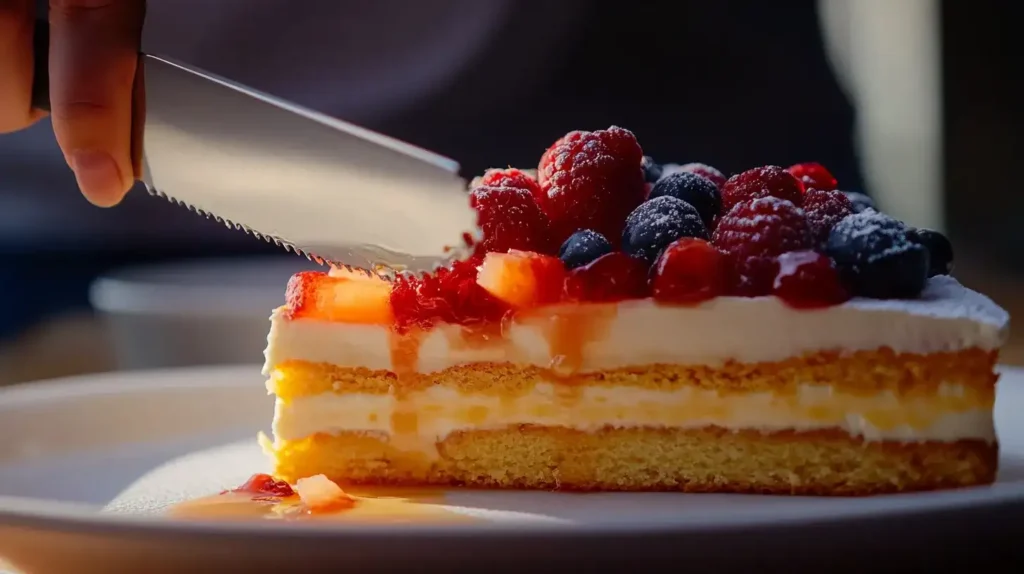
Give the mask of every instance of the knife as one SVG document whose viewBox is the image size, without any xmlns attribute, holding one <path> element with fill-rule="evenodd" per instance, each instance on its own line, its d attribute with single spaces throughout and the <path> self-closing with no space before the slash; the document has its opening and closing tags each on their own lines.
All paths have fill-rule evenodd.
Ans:
<svg viewBox="0 0 1024 574">
<path fill-rule="evenodd" d="M 482 236 L 456 161 L 308 109 L 170 59 L 140 53 L 134 96 L 132 151 L 135 175 L 150 193 L 305 256 L 318 263 L 360 269 L 388 277 L 399 271 L 423 272 L 470 254 L 472 244 Z M 35 32 L 34 107 L 49 111 L 48 51 L 49 27 L 46 21 L 38 20 Z"/>
</svg>

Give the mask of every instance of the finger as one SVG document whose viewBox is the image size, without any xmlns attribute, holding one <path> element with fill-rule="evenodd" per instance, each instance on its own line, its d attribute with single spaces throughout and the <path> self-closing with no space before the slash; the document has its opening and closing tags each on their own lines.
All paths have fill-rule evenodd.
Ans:
<svg viewBox="0 0 1024 574">
<path fill-rule="evenodd" d="M 144 13 L 144 0 L 50 0 L 50 21 L 51 37 L 50 54 L 51 114 L 57 139 L 82 191 L 89 200 L 97 205 L 108 206 L 118 203 L 133 183 L 133 170 L 130 156 L 132 109 L 132 91 Z"/>
<path fill-rule="evenodd" d="M 31 90 L 33 75 L 33 46 L 34 0 L 0 0 L 0 133 L 12 132 L 26 127 L 44 115 L 40 112 L 33 112 L 31 105 Z"/>
</svg>

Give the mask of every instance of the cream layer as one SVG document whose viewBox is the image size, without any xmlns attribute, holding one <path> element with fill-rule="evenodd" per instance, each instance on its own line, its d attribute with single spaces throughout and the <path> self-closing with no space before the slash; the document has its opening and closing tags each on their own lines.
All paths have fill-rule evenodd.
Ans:
<svg viewBox="0 0 1024 574">
<path fill-rule="evenodd" d="M 835 391 L 832 387 L 804 385 L 791 395 L 769 393 L 721 394 L 717 391 L 692 388 L 664 391 L 622 387 L 583 387 L 570 396 L 554 385 L 542 383 L 520 397 L 504 397 L 479 393 L 464 393 L 448 387 L 437 386 L 406 394 L 401 401 L 388 394 L 330 393 L 277 401 L 273 430 L 276 440 L 298 440 L 318 433 L 369 432 L 392 436 L 406 434 L 404 444 L 433 444 L 453 432 L 463 430 L 494 429 L 523 424 L 557 426 L 590 432 L 607 426 L 627 428 L 636 427 L 698 428 L 712 425 L 734 430 L 757 429 L 765 431 L 839 429 L 868 440 L 923 441 L 953 441 L 963 439 L 995 440 L 991 399 L 985 399 L 958 385 L 942 385 L 935 395 L 901 399 L 888 392 L 867 396 Z"/>
<path fill-rule="evenodd" d="M 649 300 L 620 302 L 602 330 L 581 342 L 578 373 L 650 364 L 718 365 L 730 360 L 749 363 L 779 360 L 825 350 L 856 351 L 889 348 L 897 352 L 928 353 L 976 348 L 989 350 L 1001 347 L 1008 333 L 1009 314 L 986 297 L 966 288 L 948 276 L 933 277 L 921 297 L 912 301 L 855 299 L 842 305 L 816 310 L 794 310 L 774 297 L 743 298 L 722 296 L 695 307 L 661 306 Z M 377 370 L 392 370 L 392 334 L 387 326 L 338 323 L 309 319 L 288 320 L 281 309 L 274 312 L 265 355 L 265 374 L 285 360 L 301 360 Z M 548 368 L 558 366 L 563 358 L 553 348 L 550 323 L 558 317 L 559 307 L 544 309 L 540 320 L 514 321 L 507 327 L 502 344 L 479 346 L 459 345 L 458 327 L 442 324 L 425 335 L 419 347 L 416 371 L 428 373 L 472 362 L 509 362 Z"/>
</svg>

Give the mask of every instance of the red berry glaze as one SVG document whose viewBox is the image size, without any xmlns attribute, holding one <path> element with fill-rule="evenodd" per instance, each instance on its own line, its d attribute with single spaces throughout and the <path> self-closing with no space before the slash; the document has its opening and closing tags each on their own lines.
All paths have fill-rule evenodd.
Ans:
<svg viewBox="0 0 1024 574">
<path fill-rule="evenodd" d="M 260 495 L 268 495 L 280 497 L 288 497 L 295 494 L 291 486 L 285 481 L 278 480 L 267 474 L 253 474 L 243 485 L 235 489 L 234 492 L 242 492 Z"/>
<path fill-rule="evenodd" d="M 814 162 L 809 162 L 792 165 L 786 170 L 802 182 L 805 188 L 813 188 L 821 190 L 833 190 L 837 188 L 837 180 L 825 167 L 818 163 Z"/>
<path fill-rule="evenodd" d="M 591 229 L 605 236 L 615 247 L 619 244 L 625 219 L 646 197 L 644 174 L 641 165 L 643 153 L 633 134 L 627 130 L 613 126 L 605 130 L 590 132 L 575 131 L 568 134 L 546 151 L 539 165 L 539 177 L 541 192 L 537 202 L 551 220 L 553 245 L 560 245 L 573 233 L 582 229 Z"/>
<path fill-rule="evenodd" d="M 548 253 L 551 249 L 550 234 L 550 223 L 547 216 L 543 213 L 529 190 L 516 187 L 479 186 L 470 192 L 470 204 L 478 213 L 478 222 L 483 234 L 483 239 L 476 247 L 476 254 L 481 255 L 490 252 L 504 253 L 511 249 Z"/>
<path fill-rule="evenodd" d="M 807 249 L 812 246 L 809 226 L 803 211 L 788 201 L 774 197 L 762 197 L 737 204 L 719 220 L 712 237 L 712 243 L 720 250 L 729 255 L 731 271 L 730 292 L 742 296 L 756 296 L 770 294 L 776 271 L 775 258 L 786 252 Z"/>
<path fill-rule="evenodd" d="M 836 190 L 821 190 L 814 188 L 808 188 L 805 194 L 802 207 L 805 213 L 815 245 L 821 246 L 827 242 L 829 234 L 833 226 L 845 217 L 853 213 L 853 204 L 845 194 Z"/>
<path fill-rule="evenodd" d="M 649 269 L 647 263 L 617 251 L 600 256 L 590 263 L 570 271 L 565 282 L 565 295 L 572 300 L 582 302 L 614 302 L 647 297 L 649 291 L 648 280 Z"/>
<path fill-rule="evenodd" d="M 726 259 L 721 252 L 706 241 L 698 238 L 682 238 L 667 247 L 654 265 L 651 283 L 652 296 L 656 301 L 677 304 L 694 304 L 717 297 L 725 292 L 726 282 Z"/>
<path fill-rule="evenodd" d="M 751 200 L 770 196 L 790 201 L 797 206 L 801 205 L 803 193 L 803 186 L 793 175 L 777 166 L 762 166 L 745 171 L 731 177 L 721 186 L 722 206 L 722 212 L 727 213 L 737 204 Z"/>
<path fill-rule="evenodd" d="M 503 187 L 507 187 L 525 190 L 535 197 L 540 196 L 540 185 L 532 176 L 527 173 L 515 168 L 508 168 L 504 169 L 490 169 L 485 172 L 480 181 L 480 186 Z"/>
<path fill-rule="evenodd" d="M 722 172 L 711 166 L 700 163 L 689 163 L 681 166 L 677 169 L 680 171 L 693 173 L 704 177 L 712 181 L 720 190 L 727 180 L 725 176 Z"/>
<path fill-rule="evenodd" d="M 414 327 L 428 329 L 438 322 L 443 322 L 468 326 L 473 326 L 499 322 L 509 310 L 508 305 L 492 295 L 476 283 L 479 262 L 479 257 L 464 261 L 457 261 L 449 267 L 439 269 L 433 273 L 421 276 L 401 276 L 393 283 L 390 300 L 395 319 L 395 325 L 400 333 Z"/>
<path fill-rule="evenodd" d="M 800 308 L 817 308 L 841 304 L 851 297 L 842 284 L 831 258 L 813 251 L 795 251 L 778 256 L 778 272 L 774 281 L 772 293 L 791 307 Z"/>
</svg>

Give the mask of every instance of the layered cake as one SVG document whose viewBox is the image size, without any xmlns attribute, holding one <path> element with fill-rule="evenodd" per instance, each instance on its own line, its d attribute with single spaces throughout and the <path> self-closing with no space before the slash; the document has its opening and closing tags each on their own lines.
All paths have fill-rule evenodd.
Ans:
<svg viewBox="0 0 1024 574">
<path fill-rule="evenodd" d="M 277 477 L 290 481 L 321 474 L 340 484 L 451 485 L 495 488 L 857 495 L 989 484 L 995 478 L 998 448 L 992 420 L 998 351 L 1007 334 L 1008 316 L 999 306 L 951 278 L 953 251 L 941 233 L 909 226 L 874 209 L 866 197 L 841 191 L 827 169 L 817 164 L 757 167 L 728 177 L 706 164 L 658 164 L 645 155 L 631 132 L 617 127 L 568 133 L 543 153 L 538 170 L 496 169 L 473 181 L 469 193 L 483 233 L 473 256 L 425 275 L 386 280 L 347 270 L 298 273 L 288 283 L 286 304 L 273 312 L 264 369 L 276 401 L 272 438 L 263 438 Z"/>
</svg>

